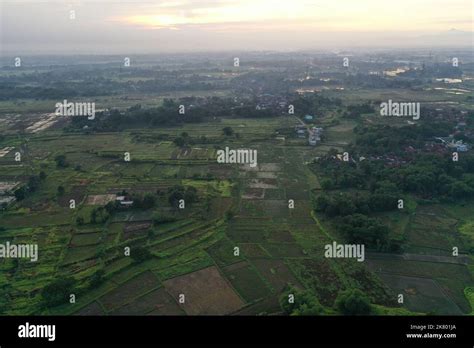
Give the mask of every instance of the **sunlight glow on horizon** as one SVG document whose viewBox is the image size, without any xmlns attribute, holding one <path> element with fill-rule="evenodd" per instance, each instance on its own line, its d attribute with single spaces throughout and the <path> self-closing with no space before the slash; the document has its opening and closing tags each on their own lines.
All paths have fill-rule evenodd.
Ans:
<svg viewBox="0 0 474 348">
<path fill-rule="evenodd" d="M 43 52 L 70 51 L 89 52 L 122 52 L 130 50 L 141 52 L 224 50 L 287 50 L 352 47 L 472 47 L 473 37 L 472 0 L 318 0 L 89 0 L 73 4 L 56 0 L 0 0 L 0 53 L 24 51 Z M 76 18 L 71 21 L 70 10 L 76 11 Z"/>
<path fill-rule="evenodd" d="M 215 3 L 186 0 L 166 2 L 147 8 L 145 13 L 135 11 L 130 15 L 114 18 L 115 21 L 145 29 L 178 29 L 182 26 L 198 26 L 202 28 L 211 25 L 214 30 L 220 24 L 229 26 L 233 24 L 240 30 L 246 30 L 241 24 L 250 23 L 262 30 L 276 28 L 286 28 L 294 30 L 303 29 L 312 29 L 332 31 L 421 31 L 445 30 L 453 28 L 460 30 L 472 30 L 472 19 L 465 9 L 471 6 L 470 0 L 422 0 L 415 3 L 410 0 L 398 0 L 396 4 L 378 0 L 339 0 L 335 1 L 283 0 L 265 0 L 215 1 Z"/>
</svg>

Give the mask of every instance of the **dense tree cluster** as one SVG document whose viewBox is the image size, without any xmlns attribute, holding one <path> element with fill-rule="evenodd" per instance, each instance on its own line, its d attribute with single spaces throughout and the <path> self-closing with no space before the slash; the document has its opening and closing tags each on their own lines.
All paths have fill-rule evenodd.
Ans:
<svg viewBox="0 0 474 348">
<path fill-rule="evenodd" d="M 283 292 L 280 298 L 280 305 L 282 309 L 286 315 L 300 316 L 313 315 L 319 315 L 324 313 L 324 309 L 317 299 L 314 294 L 307 290 L 299 290 L 291 286 L 287 290 Z"/>
<path fill-rule="evenodd" d="M 343 217 L 339 227 L 340 230 L 350 244 L 362 244 L 369 248 L 372 248 L 379 251 L 399 251 L 397 243 L 392 244 L 388 237 L 389 235 L 389 228 L 375 218 L 370 218 L 362 214 L 354 214 Z"/>
<path fill-rule="evenodd" d="M 377 155 L 390 154 L 402 155 L 406 153 L 405 147 L 410 146 L 416 148 L 420 148 L 425 144 L 427 140 L 434 140 L 434 137 L 444 137 L 448 136 L 453 126 L 450 122 L 440 120 L 436 122 L 423 122 L 418 124 L 399 127 L 383 126 L 365 126 L 359 125 L 353 130 L 356 135 L 355 149 L 361 153 Z M 421 113 L 426 114 L 422 107 Z"/>
<path fill-rule="evenodd" d="M 69 166 L 69 164 L 66 159 L 66 156 L 61 154 L 62 155 L 56 155 L 54 159 L 58 168 L 65 168 Z"/>
<path fill-rule="evenodd" d="M 352 159 L 348 162 L 343 162 L 335 157 L 336 151 L 331 151 L 312 166 L 324 175 L 321 181 L 322 188 L 326 190 L 354 188 L 368 190 L 372 193 L 378 193 L 398 195 L 405 193 L 413 194 L 425 199 L 437 199 L 441 200 L 468 199 L 474 197 L 474 155 L 470 152 L 462 154 L 462 160 L 453 161 L 451 153 L 430 153 L 426 151 L 415 151 L 423 147 L 427 140 L 434 140 L 435 135 L 442 136 L 449 132 L 450 126 L 443 122 L 430 124 L 426 123 L 417 126 L 401 127 L 356 127 L 356 141 L 348 150 Z M 387 163 L 396 163 L 397 169 L 393 170 Z M 374 197 L 381 203 L 386 200 L 379 197 Z M 409 146 L 414 151 L 406 151 Z"/>
<path fill-rule="evenodd" d="M 20 201 L 24 199 L 29 195 L 37 191 L 41 183 L 46 177 L 45 173 L 41 171 L 40 175 L 34 175 L 29 177 L 28 182 L 24 185 L 23 185 L 16 189 L 13 193 L 16 199 L 16 200 Z"/>
<path fill-rule="evenodd" d="M 68 303 L 69 297 L 76 284 L 76 280 L 70 277 L 60 277 L 44 287 L 41 291 L 41 295 L 44 302 L 47 307 L 53 307 L 62 304 Z"/>
<path fill-rule="evenodd" d="M 92 275 L 89 280 L 89 287 L 91 288 L 95 288 L 102 284 L 104 281 L 105 275 L 105 271 L 102 269 L 100 269 L 95 272 Z"/>
<path fill-rule="evenodd" d="M 135 263 L 139 263 L 143 262 L 152 257 L 152 255 L 148 249 L 144 247 L 136 247 L 138 248 L 133 248 L 130 255 L 134 261 Z"/>
<path fill-rule="evenodd" d="M 329 217 L 350 215 L 355 213 L 368 214 L 374 212 L 389 211 L 397 208 L 398 197 L 389 193 L 377 193 L 365 195 L 359 194 L 342 193 L 333 195 L 325 194 L 318 195 L 315 200 L 315 211 L 322 212 Z"/>
<path fill-rule="evenodd" d="M 90 219 L 91 223 L 95 224 L 96 223 L 103 223 L 107 221 L 110 216 L 110 215 L 106 209 L 104 208 L 106 207 L 99 206 L 101 207 L 97 207 L 93 208 L 90 214 Z"/>
<path fill-rule="evenodd" d="M 185 187 L 180 185 L 176 185 L 169 188 L 167 193 L 168 195 L 168 201 L 172 207 L 178 207 L 180 199 L 184 199 L 186 205 L 191 204 L 197 201 L 198 199 L 197 189 L 192 186 Z"/>
<path fill-rule="evenodd" d="M 371 314 L 371 307 L 369 299 L 363 292 L 357 289 L 346 289 L 348 290 L 341 291 L 338 296 L 335 303 L 337 308 L 339 312 L 345 315 L 367 315 Z"/>
</svg>

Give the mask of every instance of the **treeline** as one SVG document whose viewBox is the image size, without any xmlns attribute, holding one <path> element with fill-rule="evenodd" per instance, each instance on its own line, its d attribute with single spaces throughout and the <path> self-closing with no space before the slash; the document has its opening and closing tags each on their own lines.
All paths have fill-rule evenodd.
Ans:
<svg viewBox="0 0 474 348">
<path fill-rule="evenodd" d="M 162 93 L 178 91 L 197 91 L 210 90 L 218 88 L 228 88 L 228 82 L 223 79 L 212 78 L 200 75 L 182 76 L 186 73 L 156 71 L 147 74 L 135 69 L 128 74 L 107 68 L 79 69 L 75 67 L 66 71 L 61 70 L 27 74 L 5 76 L 0 78 L 0 100 L 9 100 L 21 98 L 36 99 L 69 99 L 81 97 L 92 97 L 127 94 L 131 91 L 138 93 Z M 134 77 L 139 77 L 146 75 L 147 79 L 143 80 L 130 80 Z"/>
<path fill-rule="evenodd" d="M 6 100 L 29 99 L 49 99 L 61 101 L 63 99 L 70 99 L 82 97 L 87 97 L 100 96 L 108 93 L 104 90 L 95 87 L 91 87 L 86 91 L 81 91 L 80 89 L 69 86 L 59 87 L 46 87 L 24 86 L 18 86 L 10 84 L 0 85 L 0 100 L 4 101 Z M 51 108 L 53 111 L 54 107 L 54 103 L 52 103 Z"/>
<path fill-rule="evenodd" d="M 377 193 L 365 195 L 345 193 L 338 194 L 330 195 L 328 194 L 320 195 L 315 198 L 315 210 L 324 213 L 327 217 L 344 216 L 357 213 L 362 214 L 368 214 L 378 212 L 388 211 L 397 209 L 397 204 L 399 197 L 390 193 Z"/>
<path fill-rule="evenodd" d="M 309 316 L 333 314 L 333 310 L 328 310 L 323 307 L 316 296 L 310 290 L 300 290 L 292 286 L 288 286 L 279 298 L 280 305 L 282 310 L 285 315 L 298 316 Z M 348 288 L 339 292 L 334 304 L 334 308 L 336 312 L 345 315 L 368 315 L 374 312 L 369 297 L 360 290 L 356 288 Z"/>
<path fill-rule="evenodd" d="M 94 120 L 89 120 L 85 117 L 73 117 L 69 126 L 64 129 L 68 131 L 84 130 L 100 132 L 121 131 L 129 128 L 140 127 L 163 127 L 176 126 L 188 123 L 198 123 L 224 117 L 249 118 L 266 118 L 280 116 L 283 112 L 281 108 L 277 107 L 257 108 L 258 100 L 254 98 L 237 100 L 232 98 L 208 97 L 204 98 L 188 97 L 177 100 L 165 99 L 161 106 L 153 108 L 144 108 L 139 104 L 129 108 L 124 111 L 115 110 L 97 113 Z M 305 96 L 291 95 L 288 103 L 294 105 L 296 114 L 303 115 L 307 113 L 316 114 L 320 111 L 340 105 L 341 101 L 337 99 L 332 99 L 319 96 Z M 184 114 L 180 114 L 180 107 L 184 105 Z M 283 114 L 287 114 L 286 108 Z"/>
<path fill-rule="evenodd" d="M 397 252 L 401 250 L 401 246 L 399 242 L 389 238 L 389 228 L 382 223 L 379 219 L 367 217 L 370 213 L 389 211 L 397 209 L 398 196 L 387 193 L 378 193 L 366 195 L 345 193 L 335 194 L 329 194 L 325 193 L 317 196 L 314 200 L 314 210 L 332 218 L 336 217 L 334 222 L 348 243 L 364 244 L 366 247 L 374 249 L 378 251 L 386 251 Z"/>
<path fill-rule="evenodd" d="M 89 120 L 85 117 L 77 117 L 73 118 L 70 125 L 64 129 L 67 131 L 73 131 L 78 129 L 82 129 L 86 126 L 89 131 L 105 132 L 114 131 L 122 131 L 129 128 L 140 127 L 163 127 L 176 126 L 188 123 L 199 123 L 217 117 L 235 117 L 254 118 L 269 117 L 273 116 L 270 110 L 256 110 L 254 105 L 237 105 L 232 99 L 226 98 L 224 102 L 218 98 L 207 98 L 200 100 L 198 105 L 188 100 L 177 100 L 165 99 L 162 105 L 158 107 L 146 109 L 138 105 L 130 108 L 123 112 L 116 110 L 112 110 L 108 113 L 97 113 L 95 120 Z M 184 105 L 184 114 L 179 114 L 180 105 Z"/>
<path fill-rule="evenodd" d="M 325 190 L 354 188 L 368 190 L 372 193 L 388 193 L 398 195 L 405 193 L 413 194 L 425 199 L 454 200 L 474 198 L 474 156 L 470 154 L 462 154 L 462 159 L 457 162 L 453 161 L 451 155 L 418 154 L 415 160 L 400 165 L 395 170 L 384 165 L 383 160 L 365 160 L 361 162 L 342 162 L 336 159 L 325 157 L 316 164 L 318 170 L 324 172 L 324 177 L 321 181 L 321 185 Z"/>
<path fill-rule="evenodd" d="M 295 114 L 302 116 L 308 114 L 317 116 L 324 111 L 331 110 L 338 107 L 342 106 L 342 101 L 338 98 L 330 98 L 315 94 L 300 96 L 295 96 L 289 99 L 289 104 L 294 105 L 295 110 Z"/>
<path fill-rule="evenodd" d="M 345 118 L 356 119 L 358 119 L 363 114 L 368 114 L 373 113 L 376 111 L 374 106 L 371 102 L 366 102 L 362 104 L 357 104 L 349 105 L 346 107 L 347 111 L 341 116 Z"/>
<path fill-rule="evenodd" d="M 343 80 L 344 85 L 353 86 L 359 88 L 368 88 L 372 89 L 385 88 L 398 88 L 409 89 L 420 84 L 422 81 L 404 79 L 396 78 L 387 78 L 383 76 L 377 75 L 372 75 L 357 73 L 359 74 L 349 75 Z"/>
<path fill-rule="evenodd" d="M 395 171 L 390 171 L 386 169 L 382 175 L 385 174 L 387 179 L 396 184 L 400 191 L 411 193 L 427 198 L 436 198 L 459 201 L 460 200 L 474 197 L 474 155 L 467 155 L 457 162 L 453 162 L 450 155 L 442 157 L 431 155 L 422 155 L 420 159 L 416 162 L 400 168 Z"/>
<path fill-rule="evenodd" d="M 420 148 L 429 140 L 434 141 L 434 137 L 447 137 L 453 128 L 453 124 L 449 122 L 438 121 L 436 122 L 425 122 L 418 124 L 399 127 L 383 126 L 369 127 L 360 125 L 354 128 L 354 133 L 356 134 L 355 147 L 352 148 L 360 153 L 377 155 L 381 155 L 390 153 L 395 154 L 406 155 L 405 147 L 410 146 L 416 148 Z"/>
</svg>

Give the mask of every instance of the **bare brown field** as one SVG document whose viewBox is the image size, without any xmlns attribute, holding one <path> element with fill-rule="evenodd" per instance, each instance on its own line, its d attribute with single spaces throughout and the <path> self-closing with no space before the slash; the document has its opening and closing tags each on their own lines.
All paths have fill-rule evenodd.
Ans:
<svg viewBox="0 0 474 348">
<path fill-rule="evenodd" d="M 105 194 L 103 195 L 90 195 L 88 196 L 86 201 L 86 205 L 106 205 L 107 203 L 112 201 L 115 200 L 116 196 L 115 194 Z"/>
<path fill-rule="evenodd" d="M 84 307 L 76 313 L 76 315 L 85 316 L 104 315 L 105 313 L 102 308 L 98 302 L 95 301 L 91 303 Z"/>
<path fill-rule="evenodd" d="M 229 285 L 225 279 L 221 275 L 215 266 L 212 266 L 207 268 L 174 278 L 168 280 L 164 282 L 165 287 L 172 296 L 178 301 L 180 293 L 185 295 L 185 303 L 180 305 L 188 315 L 221 315 L 233 313 L 243 307 L 244 304 L 242 300 Z"/>
</svg>

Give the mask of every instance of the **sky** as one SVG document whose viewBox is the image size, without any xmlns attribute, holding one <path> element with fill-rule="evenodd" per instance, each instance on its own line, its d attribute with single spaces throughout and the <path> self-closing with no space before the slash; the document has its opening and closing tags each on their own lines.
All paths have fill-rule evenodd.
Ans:
<svg viewBox="0 0 474 348">
<path fill-rule="evenodd" d="M 316 49 L 343 49 L 374 47 L 381 48 L 473 47 L 473 0 L 235 0 L 62 0 L 0 0 L 0 54 L 30 53 L 53 54 L 130 54 L 171 52 L 248 50 L 265 50 L 286 51 Z"/>
</svg>

